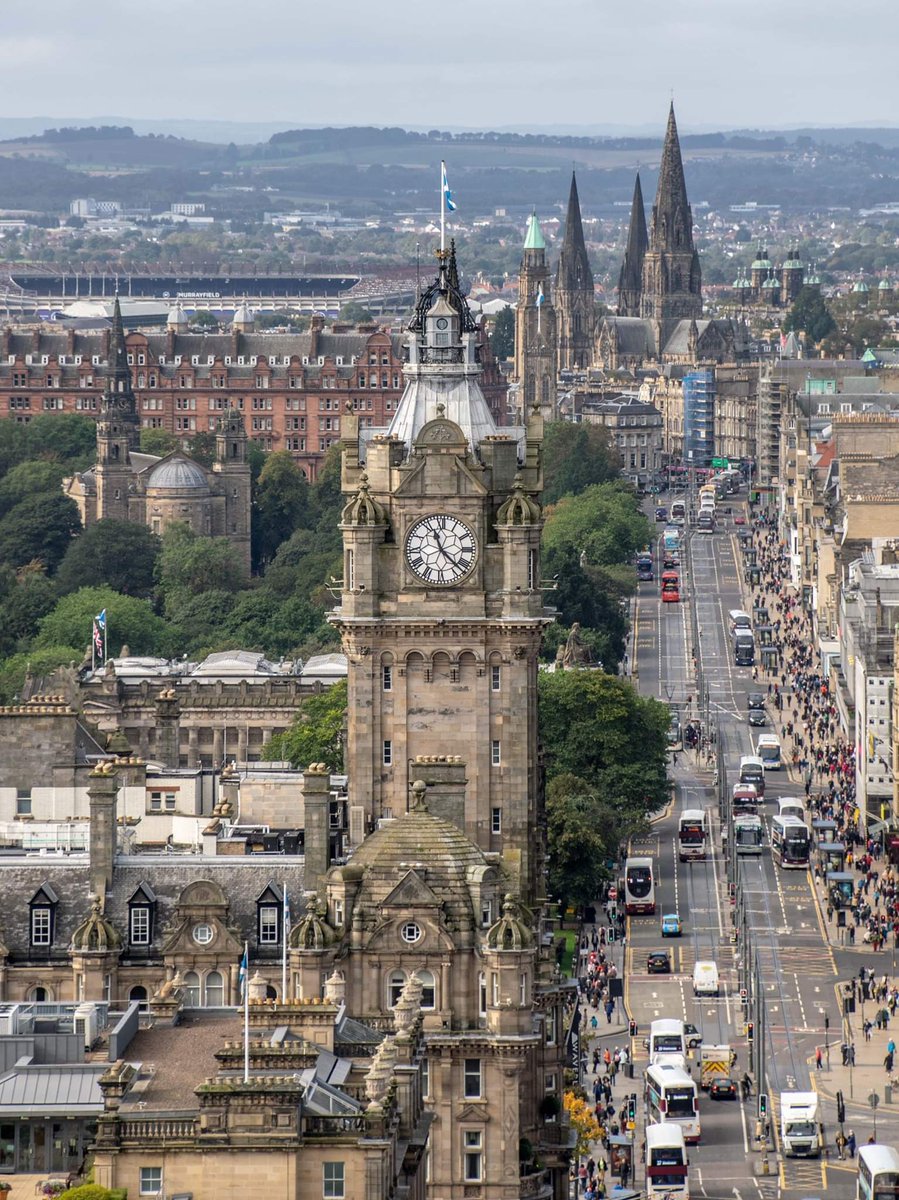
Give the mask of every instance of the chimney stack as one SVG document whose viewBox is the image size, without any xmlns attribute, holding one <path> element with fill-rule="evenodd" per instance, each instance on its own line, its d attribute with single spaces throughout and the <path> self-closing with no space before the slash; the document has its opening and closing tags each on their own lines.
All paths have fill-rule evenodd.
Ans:
<svg viewBox="0 0 899 1200">
<path fill-rule="evenodd" d="M 113 763 L 107 760 L 99 763 L 90 774 L 88 791 L 90 819 L 89 846 L 90 890 L 100 899 L 101 907 L 112 884 L 117 835 L 117 823 L 116 812 L 119 783 L 117 772 Z"/>
<path fill-rule="evenodd" d="M 311 763 L 304 772 L 304 828 L 305 888 L 307 892 L 318 892 L 330 865 L 330 773 L 325 763 Z"/>
</svg>

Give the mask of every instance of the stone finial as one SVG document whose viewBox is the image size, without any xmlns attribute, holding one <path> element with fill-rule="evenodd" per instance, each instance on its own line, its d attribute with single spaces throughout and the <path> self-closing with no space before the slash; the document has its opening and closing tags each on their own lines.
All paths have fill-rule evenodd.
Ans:
<svg viewBox="0 0 899 1200">
<path fill-rule="evenodd" d="M 336 968 L 326 981 L 324 991 L 324 998 L 327 1002 L 339 1005 L 345 1001 L 346 991 L 346 982 L 344 978 Z"/>
<path fill-rule="evenodd" d="M 411 783 L 412 801 L 409 811 L 427 811 L 427 805 L 425 799 L 427 788 L 426 784 L 423 780 L 419 779 Z"/>
<path fill-rule="evenodd" d="M 91 776 L 96 777 L 109 777 L 115 773 L 115 764 L 113 760 L 109 759 L 105 759 L 98 762 L 91 772 Z"/>
</svg>

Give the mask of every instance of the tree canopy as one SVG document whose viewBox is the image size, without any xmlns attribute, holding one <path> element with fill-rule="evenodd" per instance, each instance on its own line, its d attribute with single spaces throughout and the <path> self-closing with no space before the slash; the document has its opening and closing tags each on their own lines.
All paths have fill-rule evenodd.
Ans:
<svg viewBox="0 0 899 1200">
<path fill-rule="evenodd" d="M 511 359 L 515 352 L 515 310 L 510 306 L 506 306 L 498 311 L 492 320 L 490 327 L 490 340 L 494 355 L 499 360 Z"/>
<path fill-rule="evenodd" d="M 544 474 L 544 502 L 549 505 L 568 495 L 576 495 L 592 485 L 618 480 L 620 476 L 620 457 L 608 430 L 603 426 L 559 420 L 546 423 L 543 450 Z"/>
<path fill-rule="evenodd" d="M 107 614 L 108 652 L 110 657 L 118 654 L 122 645 L 127 645 L 131 653 L 136 655 L 163 654 L 171 651 L 170 636 L 164 621 L 155 614 L 149 601 L 121 594 L 107 587 L 84 587 L 61 598 L 51 611 L 41 620 L 35 644 L 41 647 L 62 646 L 82 648 L 78 657 L 91 642 L 93 618 L 105 608 Z"/>
<path fill-rule="evenodd" d="M 71 541 L 56 575 L 56 583 L 60 593 L 72 592 L 84 587 L 105 585 L 120 593 L 148 598 L 153 594 L 155 565 L 160 551 L 160 539 L 145 526 L 134 522 L 105 519 L 89 526 L 78 538 Z"/>
<path fill-rule="evenodd" d="M 75 534 L 81 526 L 77 507 L 73 501 L 60 492 L 52 493 L 42 492 L 27 497 L 12 507 L 0 521 L 0 561 L 18 567 L 37 560 L 52 572 L 63 558 Z"/>
<path fill-rule="evenodd" d="M 287 760 L 296 768 L 304 768 L 314 762 L 323 762 L 332 773 L 343 771 L 343 731 L 347 700 L 347 681 L 340 681 L 325 691 L 302 700 L 295 722 L 284 733 L 275 735 L 263 750 L 265 757 L 271 760 Z"/>
<path fill-rule="evenodd" d="M 156 565 L 156 573 L 162 593 L 167 599 L 172 593 L 185 592 L 195 595 L 212 590 L 236 592 L 247 584 L 247 573 L 238 551 L 227 537 L 204 537 L 197 534 L 186 524 L 178 522 L 168 526 L 163 534 L 161 549 Z"/>
<path fill-rule="evenodd" d="M 836 330 L 836 323 L 818 288 L 804 287 L 800 291 L 782 323 L 784 331 L 804 332 L 812 342 L 818 343 Z"/>
</svg>

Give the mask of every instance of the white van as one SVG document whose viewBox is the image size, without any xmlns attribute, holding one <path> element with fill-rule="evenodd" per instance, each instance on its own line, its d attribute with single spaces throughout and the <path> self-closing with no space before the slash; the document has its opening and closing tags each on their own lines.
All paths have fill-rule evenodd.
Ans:
<svg viewBox="0 0 899 1200">
<path fill-rule="evenodd" d="M 744 610 L 729 610 L 728 617 L 729 630 L 733 634 L 738 629 L 743 629 L 751 631 L 752 625 L 751 617 Z"/>
<path fill-rule="evenodd" d="M 693 988 L 694 996 L 719 996 L 720 988 L 718 968 L 714 961 L 706 960 L 700 960 L 695 963 L 693 971 Z"/>
</svg>

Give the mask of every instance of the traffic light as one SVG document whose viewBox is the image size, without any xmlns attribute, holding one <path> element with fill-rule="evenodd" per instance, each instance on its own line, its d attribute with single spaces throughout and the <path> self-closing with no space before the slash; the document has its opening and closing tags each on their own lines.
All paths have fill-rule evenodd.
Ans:
<svg viewBox="0 0 899 1200">
<path fill-rule="evenodd" d="M 637 1036 L 637 1023 L 635 1019 L 631 1019 L 629 1023 L 629 1034 L 632 1038 Z"/>
<path fill-rule="evenodd" d="M 635 1093 L 631 1093 L 628 1098 L 628 1105 L 627 1112 L 628 1122 L 636 1122 L 636 1113 L 637 1097 Z"/>
<path fill-rule="evenodd" d="M 740 1002 L 742 1006 L 746 1006 L 748 1003 L 748 991 L 745 987 L 740 989 Z"/>
<path fill-rule="evenodd" d="M 614 943 L 616 940 L 616 930 L 613 924 L 609 928 L 607 936 L 608 943 Z"/>
<path fill-rule="evenodd" d="M 754 1040 L 754 1022 L 749 1021 L 746 1026 L 746 1034 L 748 1042 L 752 1044 Z"/>
<path fill-rule="evenodd" d="M 762 1121 L 766 1120 L 768 1116 L 768 1095 L 765 1093 L 759 1093 L 758 1098 L 758 1119 Z"/>
<path fill-rule="evenodd" d="M 844 1097 L 842 1091 L 836 1092 L 837 1112 L 838 1123 L 843 1124 L 845 1121 L 846 1114 Z"/>
</svg>

